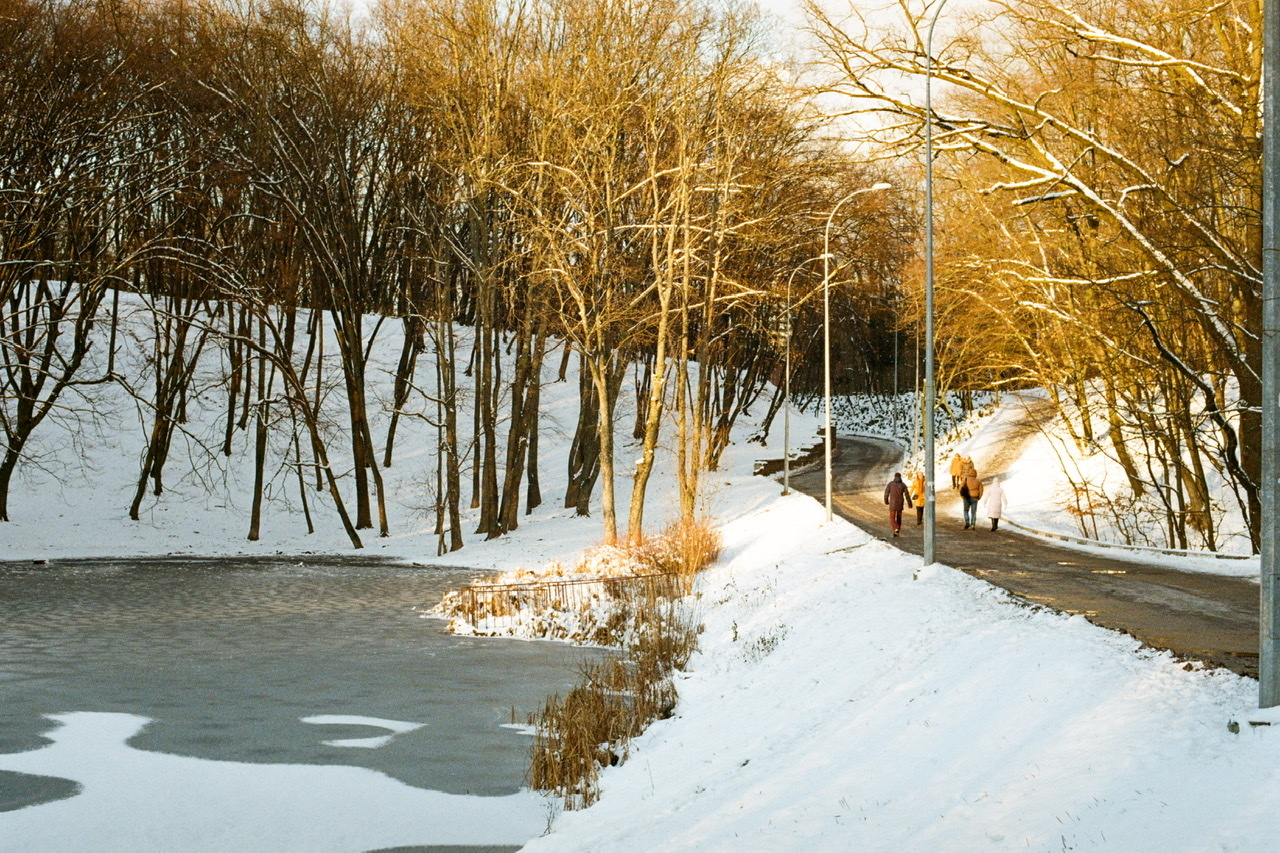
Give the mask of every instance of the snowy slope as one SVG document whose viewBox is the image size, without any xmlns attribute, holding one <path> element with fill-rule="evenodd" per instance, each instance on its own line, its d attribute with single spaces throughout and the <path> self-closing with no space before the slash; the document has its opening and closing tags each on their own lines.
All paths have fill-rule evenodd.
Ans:
<svg viewBox="0 0 1280 853">
<path fill-rule="evenodd" d="M 317 532 L 307 534 L 286 429 L 273 428 L 261 541 L 248 542 L 252 472 L 252 429 L 236 432 L 233 457 L 219 453 L 225 422 L 225 355 L 209 345 L 190 388 L 189 419 L 173 442 L 162 496 L 145 495 L 139 522 L 127 517 L 138 478 L 151 414 L 114 383 L 89 386 L 83 398 L 67 394 L 59 411 L 37 430 L 13 484 L 9 523 L 0 523 L 0 559 L 50 559 L 86 556 L 350 553 L 352 549 L 326 492 L 307 488 Z M 569 536 L 576 551 L 600 540 L 599 484 L 592 499 L 596 518 L 576 518 L 563 507 L 569 446 L 578 415 L 576 357 L 565 381 L 558 381 L 560 353 L 552 349 L 544 361 L 540 432 L 540 470 L 544 504 L 520 524 L 554 522 L 553 544 L 510 559 L 539 561 L 559 555 Z M 434 497 L 436 432 L 424 419 L 409 416 L 400 419 L 392 468 L 382 470 L 387 485 L 391 536 L 379 539 L 375 531 L 362 531 L 365 552 L 396 559 L 429 560 L 436 556 Z M 399 324 L 385 322 L 373 342 L 367 373 L 373 438 L 380 448 L 388 430 L 393 379 L 402 340 Z M 118 362 L 137 387 L 147 390 L 148 315 L 137 297 L 127 296 Z M 330 455 L 352 513 L 350 448 L 344 437 L 345 402 L 338 390 L 326 394 Z M 617 409 L 619 514 L 624 522 L 631 489 L 629 460 L 637 455 L 629 435 L 635 405 L 627 384 Z M 674 487 L 670 453 L 661 453 L 649 487 L 647 529 L 658 530 L 673 517 Z M 471 381 L 459 369 L 460 425 L 466 443 L 471 421 Z M 464 462 L 464 538 L 471 553 L 478 512 L 467 512 L 470 460 Z M 340 381 L 332 336 L 325 344 L 328 383 Z M 486 551 L 477 564 L 490 565 L 512 549 L 509 539 Z M 434 392 L 430 356 L 420 360 L 418 381 Z M 459 353 L 470 352 L 470 328 L 457 328 Z M 432 417 L 435 409 L 417 396 L 409 407 Z M 443 562 L 465 566 L 474 557 L 460 554 Z M 84 370 L 90 376 L 106 372 L 100 362 Z M 507 424 L 498 424 L 499 441 L 505 442 Z M 811 435 L 814 418 L 799 418 Z M 102 346 L 90 354 L 103 358 Z"/>
<path fill-rule="evenodd" d="M 550 835 L 530 841 L 528 850 L 1104 850 L 1122 851 L 1271 850 L 1280 834 L 1280 728 L 1250 726 L 1249 720 L 1280 720 L 1255 711 L 1256 682 L 1225 672 L 1190 669 L 1084 620 L 1022 606 L 968 575 L 897 552 L 839 520 L 824 524 L 819 504 L 799 494 L 782 498 L 777 483 L 749 476 L 754 458 L 778 453 L 780 423 L 768 449 L 745 443 L 744 423 L 720 473 L 708 477 L 708 509 L 725 530 L 725 557 L 701 581 L 699 602 L 706 625 L 699 652 L 681 681 L 677 716 L 654 725 L 638 742 L 629 763 L 604 772 L 602 801 L 586 811 L 560 814 Z M 192 478 L 150 504 L 142 524 L 123 517 L 137 462 L 137 434 L 107 427 L 85 440 L 47 438 L 45 468 L 24 478 L 19 521 L 0 527 L 0 544 L 6 557 L 56 557 L 82 554 L 348 551 L 331 515 L 324 531 L 308 538 L 287 503 L 273 504 L 270 532 L 262 544 L 244 541 L 243 472 L 228 470 L 220 492 Z M 395 536 L 369 540 L 370 550 L 403 559 L 501 569 L 572 557 L 599 539 L 599 521 L 558 510 L 566 433 L 572 428 L 574 381 L 547 385 L 547 503 L 509 536 L 438 559 L 427 516 L 413 506 L 428 453 L 424 436 L 404 435 L 394 478 Z M 64 802 L 70 819 L 91 820 L 105 832 L 128 816 L 73 798 Z M 271 809 L 247 809 L 236 817 L 245 837 L 279 838 Z M 203 849 L 190 833 L 154 839 L 154 850 L 180 851 Z M 204 784 L 178 761 L 166 766 L 174 786 Z M 653 486 L 655 513 L 673 503 L 668 479 Z M 813 436 L 818 417 L 795 415 L 793 436 Z M 390 818 L 398 844 L 416 820 L 407 812 L 403 825 Z M 0 816 L 0 838 L 13 846 L 4 829 L 21 811 Z M 1035 500 L 1022 495 L 1015 514 L 1035 509 Z M 119 422 L 129 427 L 127 404 L 115 401 Z M 291 849 L 309 850 L 304 834 Z M 311 779 L 322 794 L 329 781 Z"/>
<path fill-rule="evenodd" d="M 1269 718 L 1256 712 L 1256 682 L 1224 671 L 1186 670 L 1166 654 L 1142 650 L 1134 640 L 1070 617 L 1017 604 L 993 587 L 948 567 L 928 567 L 842 522 L 823 523 L 820 506 L 807 498 L 766 496 L 766 485 L 738 489 L 745 509 L 726 518 L 727 556 L 701 585 L 707 632 L 684 680 L 676 718 L 656 724 L 641 738 L 629 763 L 604 773 L 602 801 L 584 812 L 562 814 L 552 834 L 525 847 L 530 851 L 1111 850 L 1115 851 L 1270 850 L 1280 833 L 1280 728 L 1254 728 L 1247 720 Z"/>
</svg>

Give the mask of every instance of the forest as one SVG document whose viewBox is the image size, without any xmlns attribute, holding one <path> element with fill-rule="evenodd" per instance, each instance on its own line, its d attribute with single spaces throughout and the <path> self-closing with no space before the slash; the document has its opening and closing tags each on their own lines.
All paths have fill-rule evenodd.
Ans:
<svg viewBox="0 0 1280 853">
<path fill-rule="evenodd" d="M 888 169 L 844 157 L 771 60 L 763 26 L 751 9 L 682 2 L 396 0 L 363 22 L 300 0 L 186 2 L 103 0 L 4 0 L 0 31 L 0 255 L 3 459 L 0 463 L 0 520 L 22 511 L 8 502 L 12 478 L 42 423 L 90 408 L 88 388 L 115 382 L 136 399 L 144 424 L 131 518 L 175 466 L 197 464 L 169 453 L 185 422 L 197 362 L 216 353 L 222 380 L 197 392 L 224 398 L 225 428 L 218 454 L 254 454 L 251 539 L 258 537 L 270 445 L 283 434 L 304 507 L 308 488 L 321 490 L 355 546 L 363 529 L 389 533 L 381 470 L 394 463 L 398 415 L 427 410 L 437 437 L 436 511 L 443 550 L 464 545 L 463 507 L 479 509 L 478 536 L 498 537 L 544 500 L 538 480 L 539 374 L 547 357 L 577 362 L 581 396 L 564 505 L 601 516 L 604 541 L 641 536 L 645 493 L 660 437 L 674 430 L 682 513 L 696 513 L 702 473 L 715 467 L 736 417 L 770 388 L 761 404 L 776 412 L 782 347 L 792 346 L 798 395 L 812 380 L 820 319 L 814 295 L 825 267 L 839 325 L 843 383 L 880 381 L 915 230 L 912 206 L 901 194 L 855 192 L 885 180 Z M 397 336 L 401 350 L 389 429 L 371 431 L 366 363 L 375 336 Z M 629 507 L 615 506 L 616 404 L 632 374 L 637 402 L 633 436 L 643 447 Z M 121 296 L 147 305 L 145 364 L 117 361 Z M 466 373 L 475 400 L 461 400 L 458 378 Z M 328 405 L 330 384 L 340 385 L 340 412 Z M 323 358 L 326 339 L 337 349 L 334 368 Z"/>
<path fill-rule="evenodd" d="M 807 2 L 816 54 L 802 70 L 780 52 L 767 21 L 749 3 L 673 0 L 385 0 L 364 20 L 298 0 L 0 0 L 0 428 L 0 521 L 16 515 L 9 489 L 43 423 L 82 416 L 96 385 L 124 387 L 144 414 L 132 515 L 164 486 L 173 438 L 182 430 L 196 361 L 219 358 L 220 381 L 198 393 L 220 395 L 226 420 L 218 453 L 254 455 L 252 539 L 270 471 L 268 448 L 286 443 L 299 495 L 320 489 L 355 545 L 365 529 L 389 533 L 380 472 L 394 463 L 398 417 L 428 413 L 436 439 L 435 509 L 442 550 L 462 547 L 464 509 L 478 509 L 477 536 L 498 537 L 544 500 L 539 483 L 539 379 L 547 359 L 580 378 L 566 494 L 546 497 L 600 518 L 605 541 L 639 537 L 656 448 L 674 447 L 680 511 L 691 517 L 737 417 L 759 405 L 768 433 L 789 361 L 793 391 L 802 404 L 821 389 L 823 284 L 829 285 L 837 391 L 880 393 L 911 387 L 921 356 L 923 318 L 920 244 L 925 121 L 933 121 L 937 188 L 937 357 L 940 392 L 1045 387 L 1083 453 L 1106 453 L 1125 472 L 1127 490 L 1074 482 L 1082 528 L 1101 515 L 1142 543 L 1217 550 L 1224 515 L 1241 516 L 1259 547 L 1260 387 L 1261 4 L 1255 0 L 1000 1 L 950 9 L 928 54 L 927 29 L 937 5 L 900 1 L 873 15 L 854 4 Z M 374 340 L 391 336 L 401 349 L 387 430 L 373 434 L 365 364 Z M 120 299 L 143 299 L 149 313 L 145 364 L 117 364 Z M 919 92 L 927 63 L 938 92 L 929 116 Z M 619 445 L 638 442 L 640 461 L 618 470 Z M 635 394 L 635 423 L 619 423 L 617 402 Z M 617 506 L 615 482 L 634 476 L 630 506 Z"/>
<path fill-rule="evenodd" d="M 863 146 L 922 158 L 924 103 L 909 84 L 931 71 L 938 95 L 933 116 L 938 213 L 938 367 L 943 388 L 1017 383 L 1048 389 L 1082 453 L 1106 453 L 1124 472 L 1129 488 L 1114 491 L 1077 481 L 1075 501 L 1085 535 L 1092 535 L 1088 517 L 1101 514 L 1140 544 L 1218 550 L 1220 522 L 1227 512 L 1245 520 L 1255 554 L 1259 547 L 1261 447 L 1261 97 L 1262 3 L 1257 0 L 1018 0 L 950 6 L 897 2 L 892 20 L 864 15 L 854 4 L 838 4 L 845 16 L 808 0 L 828 92 L 843 98 Z M 927 70 L 929 26 L 939 20 Z"/>
</svg>

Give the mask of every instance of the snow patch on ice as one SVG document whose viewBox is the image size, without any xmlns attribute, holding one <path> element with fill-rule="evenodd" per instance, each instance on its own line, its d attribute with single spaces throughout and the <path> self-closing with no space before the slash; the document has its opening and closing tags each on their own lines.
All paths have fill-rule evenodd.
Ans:
<svg viewBox="0 0 1280 853">
<path fill-rule="evenodd" d="M 379 748 L 391 742 L 396 735 L 410 732 L 423 728 L 426 724 L 389 720 L 373 717 L 354 715 L 316 715 L 300 718 L 303 723 L 319 725 L 332 725 L 363 726 L 380 728 L 390 731 L 389 735 L 321 741 L 324 745 L 348 748 Z"/>
<path fill-rule="evenodd" d="M 127 713 L 76 712 L 48 716 L 59 726 L 46 735 L 51 745 L 27 752 L 0 755 L 0 770 L 70 779 L 83 785 L 82 792 L 71 798 L 0 813 L 0 852 L 17 853 L 92 850 L 96 853 L 217 850 L 271 853 L 369 850 L 410 845 L 518 845 L 539 832 L 546 823 L 547 806 L 544 798 L 529 792 L 497 797 L 466 796 L 416 788 L 378 772 L 358 767 L 245 763 L 209 760 L 135 749 L 126 743 L 150 722 L 149 718 Z"/>
</svg>

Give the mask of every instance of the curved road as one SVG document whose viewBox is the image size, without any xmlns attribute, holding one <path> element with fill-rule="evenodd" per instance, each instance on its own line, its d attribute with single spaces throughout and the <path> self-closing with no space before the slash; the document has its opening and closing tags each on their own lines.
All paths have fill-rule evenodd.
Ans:
<svg viewBox="0 0 1280 853">
<path fill-rule="evenodd" d="M 1097 625 L 1124 632 L 1153 647 L 1170 650 L 1180 658 L 1202 661 L 1253 677 L 1257 675 L 1260 592 L 1257 584 L 1247 579 L 1178 571 L 1152 564 L 1103 557 L 1005 530 L 989 532 L 987 519 L 980 517 L 977 530 L 963 531 L 959 497 L 942 483 L 938 489 L 936 555 L 939 561 L 994 584 L 1027 601 L 1084 616 Z M 883 499 L 884 486 L 901 460 L 901 448 L 889 442 L 866 438 L 836 438 L 838 457 L 833 467 L 834 508 L 840 516 L 900 549 L 920 555 L 924 541 L 913 510 L 905 512 L 902 537 L 892 540 Z M 823 501 L 825 491 L 822 467 L 790 476 L 792 487 Z M 984 478 L 992 472 L 979 469 Z"/>
</svg>

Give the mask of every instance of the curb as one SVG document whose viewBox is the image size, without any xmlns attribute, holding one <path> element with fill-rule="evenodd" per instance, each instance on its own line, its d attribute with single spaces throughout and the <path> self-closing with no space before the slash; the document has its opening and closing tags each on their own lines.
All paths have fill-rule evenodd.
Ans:
<svg viewBox="0 0 1280 853">
<path fill-rule="evenodd" d="M 1243 555 L 1218 552 L 1160 548 L 1112 543 L 1059 533 L 1044 531 L 1022 525 L 1006 517 L 1001 519 L 1002 523 L 1030 535 L 1063 541 L 1085 546 L 1143 554 L 1156 554 L 1185 557 L 1209 558 L 1225 560 L 1252 560 L 1258 558 L 1254 555 Z"/>
<path fill-rule="evenodd" d="M 792 474 L 796 472 L 798 468 L 810 465 L 824 458 L 825 454 L 825 439 L 821 437 L 817 443 L 800 445 L 796 450 L 792 452 L 790 461 Z M 763 459 L 759 458 L 754 460 L 753 471 L 753 476 L 771 477 L 784 471 L 784 459 L 775 457 Z M 833 450 L 833 459 L 838 453 L 838 445 Z"/>
</svg>

